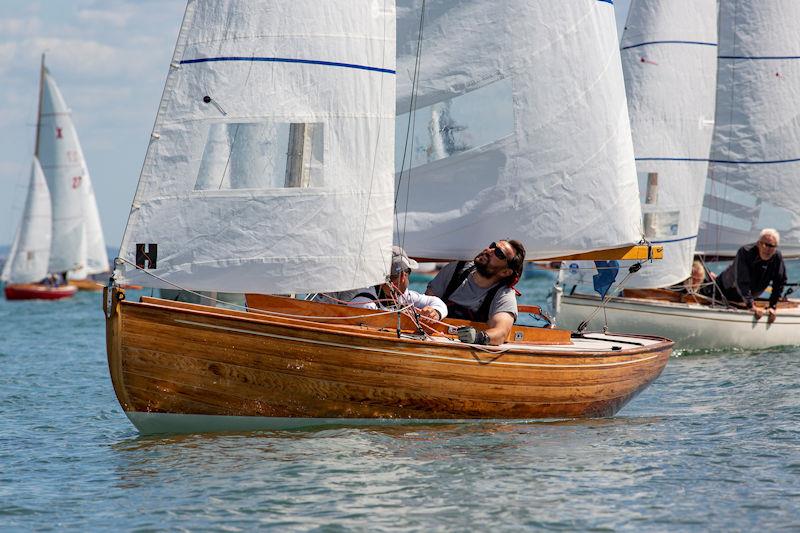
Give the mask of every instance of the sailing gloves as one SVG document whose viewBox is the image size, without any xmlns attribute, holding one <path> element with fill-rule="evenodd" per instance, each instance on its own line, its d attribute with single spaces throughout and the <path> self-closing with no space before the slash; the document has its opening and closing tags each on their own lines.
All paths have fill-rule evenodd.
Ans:
<svg viewBox="0 0 800 533">
<path fill-rule="evenodd" d="M 458 336 L 461 342 L 471 344 L 488 345 L 490 342 L 489 336 L 483 331 L 470 326 L 464 326 L 457 329 Z"/>
</svg>

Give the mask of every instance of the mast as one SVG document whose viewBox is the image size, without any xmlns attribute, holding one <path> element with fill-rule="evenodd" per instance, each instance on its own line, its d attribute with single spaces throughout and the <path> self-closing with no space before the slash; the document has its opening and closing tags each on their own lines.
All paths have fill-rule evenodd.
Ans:
<svg viewBox="0 0 800 533">
<path fill-rule="evenodd" d="M 43 101 L 44 76 L 45 74 L 45 54 L 42 52 L 41 60 L 40 75 L 39 94 L 37 114 L 35 145 L 34 154 L 38 160 L 39 157 L 39 141 L 41 125 L 41 117 Z"/>
</svg>

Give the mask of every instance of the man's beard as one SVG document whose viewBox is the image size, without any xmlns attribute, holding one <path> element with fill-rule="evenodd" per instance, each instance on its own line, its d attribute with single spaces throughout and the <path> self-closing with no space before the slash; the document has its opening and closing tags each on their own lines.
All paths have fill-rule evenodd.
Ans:
<svg viewBox="0 0 800 533">
<path fill-rule="evenodd" d="M 484 277 L 485 277 L 489 278 L 493 276 L 493 274 L 488 267 L 488 265 L 483 265 L 475 264 L 475 269 L 477 273 Z"/>
<path fill-rule="evenodd" d="M 487 277 L 492 277 L 494 273 L 490 270 L 489 264 L 488 257 L 486 262 L 478 262 L 478 257 L 480 257 L 480 253 L 474 260 L 474 264 L 476 272 L 482 276 Z"/>
</svg>

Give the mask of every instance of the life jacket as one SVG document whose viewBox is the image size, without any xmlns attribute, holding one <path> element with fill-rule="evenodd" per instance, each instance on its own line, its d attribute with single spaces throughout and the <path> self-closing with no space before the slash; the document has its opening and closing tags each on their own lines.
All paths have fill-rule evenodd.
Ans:
<svg viewBox="0 0 800 533">
<path fill-rule="evenodd" d="M 355 295 L 352 299 L 359 297 L 364 297 L 371 300 L 377 304 L 378 308 L 386 308 L 386 296 L 383 292 L 382 285 L 374 285 L 375 295 L 367 292 L 362 292 Z"/>
<path fill-rule="evenodd" d="M 474 264 L 468 267 L 466 265 L 467 261 L 459 261 L 442 297 L 446 304 L 448 309 L 448 317 L 468 320 L 476 322 L 488 322 L 490 308 L 497 293 L 504 286 L 501 282 L 496 284 L 488 290 L 479 308 L 475 311 L 450 300 L 450 296 L 454 293 L 475 269 Z"/>
</svg>

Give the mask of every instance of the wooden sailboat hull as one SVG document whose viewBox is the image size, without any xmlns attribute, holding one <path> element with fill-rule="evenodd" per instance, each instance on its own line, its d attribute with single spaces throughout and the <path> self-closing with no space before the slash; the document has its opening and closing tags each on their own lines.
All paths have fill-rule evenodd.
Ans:
<svg viewBox="0 0 800 533">
<path fill-rule="evenodd" d="M 772 324 L 768 324 L 765 317 L 755 321 L 754 315 L 745 310 L 714 308 L 696 303 L 638 298 L 618 297 L 607 303 L 605 312 L 610 329 L 640 334 L 667 336 L 675 341 L 676 349 L 717 349 L 735 347 L 747 349 L 755 349 L 785 345 L 800 345 L 800 302 L 792 301 L 780 304 L 776 321 Z M 560 328 L 574 329 L 599 305 L 600 300 L 596 295 L 556 295 L 556 301 L 560 299 L 556 320 Z M 605 320 L 602 311 L 589 325 L 589 329 L 596 331 L 601 329 Z"/>
<path fill-rule="evenodd" d="M 151 299 L 135 303 L 110 298 L 107 323 L 108 356 L 113 385 L 123 410 L 142 433 L 255 429 L 284 429 L 332 424 L 360 424 L 598 417 L 611 416 L 659 375 L 668 361 L 673 343 L 665 339 L 624 337 L 584 339 L 565 345 L 506 345 L 499 349 L 485 349 L 445 339 L 436 342 L 397 337 L 392 329 L 367 326 L 316 324 L 310 322 Z"/>
<path fill-rule="evenodd" d="M 73 296 L 77 292 L 77 288 L 70 285 L 52 286 L 41 284 L 6 284 L 4 289 L 6 300 L 29 300 L 33 299 L 52 300 L 65 298 Z"/>
</svg>

